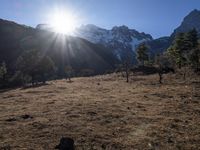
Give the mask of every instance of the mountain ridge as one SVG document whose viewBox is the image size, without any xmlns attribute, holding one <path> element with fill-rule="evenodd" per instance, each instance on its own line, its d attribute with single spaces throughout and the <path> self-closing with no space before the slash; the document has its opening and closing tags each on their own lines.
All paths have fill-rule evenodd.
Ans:
<svg viewBox="0 0 200 150">
<path fill-rule="evenodd" d="M 194 29 L 194 27 L 197 31 L 199 35 L 200 33 L 200 10 L 194 9 L 194 10 L 190 12 L 187 16 L 185 16 L 179 27 L 177 27 L 174 31 L 171 36 L 173 37 L 174 36 L 178 33 L 183 32 L 189 32 L 187 31 Z"/>
<path fill-rule="evenodd" d="M 77 28 L 75 35 L 79 37 L 84 38 L 93 43 L 98 44 L 102 44 L 107 47 L 113 50 L 113 52 L 117 58 L 121 61 L 123 61 L 125 58 L 127 54 L 133 54 L 131 55 L 135 56 L 135 51 L 138 45 L 146 41 L 150 41 L 154 39 L 153 38 L 150 34 L 147 34 L 143 32 L 138 32 L 138 31 L 134 29 L 130 29 L 126 26 L 125 25 L 119 26 L 115 26 L 111 29 L 110 30 L 99 27 L 95 25 L 89 24 L 87 25 L 83 25 L 79 28 Z M 136 59 L 135 58 L 131 61 L 134 63 L 136 63 Z"/>
<path fill-rule="evenodd" d="M 176 28 L 170 37 L 162 37 L 157 39 L 153 39 L 151 35 L 138 31 L 134 29 L 129 29 L 126 25 L 119 26 L 115 26 L 110 30 L 102 28 L 91 24 L 82 26 L 75 31 L 77 31 L 74 36 L 67 36 L 76 46 L 72 47 L 80 51 L 83 43 L 87 45 L 86 51 L 90 52 L 89 51 L 89 47 L 91 46 L 93 51 L 96 46 L 98 52 L 101 56 L 101 57 L 105 58 L 103 53 L 107 53 L 110 56 L 106 58 L 107 62 L 109 57 L 113 59 L 113 62 L 121 62 L 125 59 L 127 55 L 132 55 L 132 63 L 136 63 L 136 54 L 135 50 L 140 43 L 145 42 L 149 46 L 150 54 L 153 55 L 164 52 L 169 47 L 172 42 L 175 35 L 180 32 L 187 32 L 195 27 L 200 35 L 200 10 L 193 10 L 185 17 L 179 27 Z M 0 35 L 1 33 L 0 42 L 0 61 L 4 61 L 8 62 L 8 65 L 13 64 L 15 59 L 16 61 L 16 56 L 19 56 L 24 49 L 33 48 L 41 48 L 41 44 L 45 48 L 43 44 L 44 43 L 52 49 L 60 48 L 57 42 L 57 46 L 54 41 L 50 40 L 54 43 L 48 43 L 50 39 L 55 36 L 55 38 L 58 34 L 51 32 L 45 31 L 49 25 L 45 24 L 41 24 L 34 28 L 25 25 L 21 25 L 12 21 L 0 19 Z M 95 61 L 91 56 L 87 63 L 89 64 L 89 60 Z M 101 49 L 102 52 L 98 51 Z M 101 64 L 99 63 L 97 66 Z M 49 35 L 50 37 L 46 36 Z M 78 42 L 74 41 L 80 41 Z"/>
<path fill-rule="evenodd" d="M 1 52 L 0 59 L 0 63 L 4 61 L 7 65 L 9 72 L 14 72 L 15 68 L 15 64 L 18 57 L 25 51 L 32 49 L 37 49 L 46 55 L 50 56 L 55 63 L 58 69 L 59 74 L 62 75 L 63 73 L 62 71 L 64 66 L 71 65 L 77 72 L 78 70 L 79 74 L 81 69 L 88 69 L 93 70 L 95 74 L 100 74 L 108 70 L 113 68 L 117 60 L 108 48 L 106 48 L 102 45 L 94 44 L 84 39 L 76 37 L 61 35 L 63 34 L 57 34 L 55 33 L 24 26 L 16 23 L 1 19 L 0 22 L 0 54 Z"/>
</svg>

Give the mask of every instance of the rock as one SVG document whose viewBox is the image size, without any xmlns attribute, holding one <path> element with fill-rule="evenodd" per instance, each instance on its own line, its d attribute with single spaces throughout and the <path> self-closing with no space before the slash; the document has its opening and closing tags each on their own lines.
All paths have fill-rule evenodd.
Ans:
<svg viewBox="0 0 200 150">
<path fill-rule="evenodd" d="M 60 140 L 59 146 L 58 144 L 55 148 L 55 149 L 64 150 L 74 150 L 74 140 L 70 138 L 68 138 L 62 137 Z"/>
</svg>

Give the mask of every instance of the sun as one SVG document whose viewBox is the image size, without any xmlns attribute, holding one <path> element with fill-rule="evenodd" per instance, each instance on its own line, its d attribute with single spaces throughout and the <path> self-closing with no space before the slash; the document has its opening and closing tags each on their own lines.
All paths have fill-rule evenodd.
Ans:
<svg viewBox="0 0 200 150">
<path fill-rule="evenodd" d="M 52 16 L 51 21 L 51 25 L 53 29 L 56 33 L 67 34 L 71 34 L 73 33 L 75 29 L 77 24 L 76 21 L 76 17 L 73 15 L 69 13 L 62 11 L 58 11 L 60 12 L 55 12 Z"/>
</svg>

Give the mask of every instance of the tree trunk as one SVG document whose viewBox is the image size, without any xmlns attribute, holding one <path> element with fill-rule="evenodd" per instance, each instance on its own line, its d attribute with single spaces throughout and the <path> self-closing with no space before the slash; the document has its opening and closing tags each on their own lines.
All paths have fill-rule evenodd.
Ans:
<svg viewBox="0 0 200 150">
<path fill-rule="evenodd" d="M 126 79 L 127 79 L 126 81 L 128 84 L 129 80 L 129 76 L 127 71 L 126 73 Z"/>
<path fill-rule="evenodd" d="M 128 64 L 126 64 L 126 81 L 128 84 L 129 80 L 129 73 L 128 68 Z"/>
<path fill-rule="evenodd" d="M 186 67 L 184 67 L 183 79 L 186 80 Z"/>
<path fill-rule="evenodd" d="M 43 84 L 47 83 L 46 82 L 46 79 L 44 74 L 42 77 Z"/>
<path fill-rule="evenodd" d="M 163 80 L 162 73 L 161 72 L 157 73 L 159 74 L 159 83 L 162 84 L 162 78 Z"/>
</svg>

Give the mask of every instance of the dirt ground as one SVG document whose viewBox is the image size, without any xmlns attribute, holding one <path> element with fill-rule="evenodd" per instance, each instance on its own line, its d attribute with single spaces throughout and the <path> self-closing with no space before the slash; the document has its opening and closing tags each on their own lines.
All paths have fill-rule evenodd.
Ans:
<svg viewBox="0 0 200 150">
<path fill-rule="evenodd" d="M 180 79 L 176 79 L 174 75 L 164 75 L 164 85 L 158 84 L 158 79 L 157 75 L 143 76 L 133 76 L 130 83 L 126 83 L 124 79 L 117 74 L 108 75 L 84 78 L 76 78 L 70 83 L 65 80 L 50 81 L 47 85 L 38 87 L 24 88 L 20 88 L 2 92 L 0 94 L 0 149 L 5 150 L 13 149 L 16 150 L 51 150 L 58 144 L 61 137 L 69 137 L 74 139 L 76 148 L 78 150 L 124 149 L 130 150 L 134 149 L 143 150 L 196 150 L 200 149 L 200 80 L 193 78 L 184 81 Z"/>
</svg>

